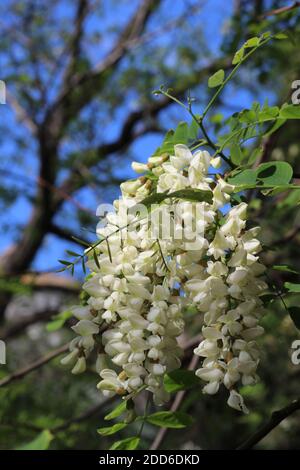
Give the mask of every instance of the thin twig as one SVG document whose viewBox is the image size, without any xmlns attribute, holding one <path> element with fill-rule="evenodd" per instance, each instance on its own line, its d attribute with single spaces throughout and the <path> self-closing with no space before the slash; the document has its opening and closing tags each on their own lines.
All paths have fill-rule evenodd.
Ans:
<svg viewBox="0 0 300 470">
<path fill-rule="evenodd" d="M 7 385 L 14 381 L 21 379 L 28 374 L 33 371 L 38 369 L 52 360 L 63 353 L 67 351 L 69 347 L 69 342 L 52 351 L 43 356 L 27 366 L 18 370 L 15 372 L 3 378 L 0 382 L 0 387 Z"/>
<path fill-rule="evenodd" d="M 279 8 L 268 11 L 261 15 L 260 19 L 263 19 L 270 16 L 273 16 L 288 12 L 300 7 L 300 3 L 299 1 L 295 1 L 293 4 Z"/>
<path fill-rule="evenodd" d="M 285 407 L 273 412 L 268 422 L 266 423 L 257 431 L 239 446 L 236 450 L 242 450 L 251 449 L 266 436 L 286 418 L 292 414 L 300 409 L 300 398 L 299 398 L 291 403 Z"/>
</svg>

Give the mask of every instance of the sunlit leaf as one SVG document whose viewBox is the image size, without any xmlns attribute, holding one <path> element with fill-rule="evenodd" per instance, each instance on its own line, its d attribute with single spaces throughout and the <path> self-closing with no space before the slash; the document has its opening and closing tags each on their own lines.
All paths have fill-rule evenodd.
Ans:
<svg viewBox="0 0 300 470">
<path fill-rule="evenodd" d="M 162 411 L 150 415 L 146 417 L 146 421 L 154 425 L 167 428 L 171 428 L 180 429 L 192 424 L 194 420 L 191 416 L 182 412 Z"/>
<path fill-rule="evenodd" d="M 223 83 L 225 77 L 225 73 L 223 69 L 220 69 L 211 76 L 208 80 L 208 85 L 211 89 L 212 88 L 219 86 Z"/>
<path fill-rule="evenodd" d="M 37 437 L 27 444 L 25 444 L 21 446 L 16 448 L 16 450 L 46 450 L 48 449 L 51 442 L 54 438 L 54 437 L 49 430 L 43 430 Z"/>
<path fill-rule="evenodd" d="M 105 436 L 113 435 L 126 427 L 127 427 L 127 424 L 125 423 L 117 423 L 109 427 L 105 427 L 97 429 L 97 432 L 102 435 Z"/>
<path fill-rule="evenodd" d="M 140 440 L 138 437 L 131 437 L 115 442 L 110 448 L 110 450 L 134 450 L 138 447 Z"/>
</svg>

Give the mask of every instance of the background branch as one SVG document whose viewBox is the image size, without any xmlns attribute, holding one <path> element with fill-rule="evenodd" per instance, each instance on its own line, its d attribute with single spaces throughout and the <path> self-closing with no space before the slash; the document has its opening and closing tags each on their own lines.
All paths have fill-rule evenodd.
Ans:
<svg viewBox="0 0 300 470">
<path fill-rule="evenodd" d="M 268 422 L 264 425 L 256 432 L 237 448 L 237 450 L 242 450 L 251 449 L 272 431 L 276 427 L 285 419 L 295 412 L 300 409 L 300 399 L 297 399 L 285 407 L 273 412 Z"/>
</svg>

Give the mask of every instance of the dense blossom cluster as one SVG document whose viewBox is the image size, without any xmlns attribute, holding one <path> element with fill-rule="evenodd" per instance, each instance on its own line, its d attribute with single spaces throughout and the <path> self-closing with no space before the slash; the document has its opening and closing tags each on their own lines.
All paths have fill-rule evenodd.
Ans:
<svg viewBox="0 0 300 470">
<path fill-rule="evenodd" d="M 185 312 L 190 305 L 197 311 L 197 322 L 201 321 L 203 339 L 194 352 L 203 362 L 195 374 L 205 381 L 204 393 L 215 394 L 222 383 L 229 391 L 228 405 L 239 410 L 247 411 L 237 386 L 255 383 L 259 354 L 255 339 L 264 331 L 258 323 L 263 313 L 261 297 L 267 286 L 261 277 L 265 267 L 257 260 L 261 246 L 257 238 L 258 228 L 246 229 L 246 203 L 227 207 L 234 188 L 217 174 L 209 176 L 209 169 L 220 167 L 220 158 L 211 158 L 207 151 L 198 150 L 193 154 L 185 145 L 175 145 L 174 156 L 151 157 L 147 164 L 133 163 L 133 170 L 144 175 L 121 184 L 122 197 L 114 202 L 115 211 L 106 215 L 106 225 L 97 229 L 102 241 L 95 249 L 98 262 L 92 256 L 87 263 L 91 272 L 83 287 L 88 297 L 86 305 L 72 308 L 74 315 L 79 321 L 72 329 L 79 335 L 71 342 L 70 352 L 62 361 L 66 364 L 73 364 L 73 373 L 83 372 L 86 367 L 86 358 L 95 350 L 97 354 L 96 368 L 101 378 L 98 387 L 106 396 L 134 394 L 144 388 L 152 392 L 156 403 L 161 405 L 169 398 L 163 386 L 164 373 L 180 367 L 181 349 L 176 340 L 183 333 Z M 165 199 L 160 205 L 148 212 L 152 217 L 138 217 L 135 209 L 138 203 L 153 194 L 165 194 L 188 189 L 206 195 L 205 199 L 193 202 L 180 197 Z"/>
</svg>

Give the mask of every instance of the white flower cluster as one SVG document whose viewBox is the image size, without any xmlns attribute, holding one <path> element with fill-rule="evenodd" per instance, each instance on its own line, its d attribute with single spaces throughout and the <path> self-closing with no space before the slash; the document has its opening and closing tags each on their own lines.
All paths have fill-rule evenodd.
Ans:
<svg viewBox="0 0 300 470">
<path fill-rule="evenodd" d="M 203 358 L 203 365 L 195 373 L 207 383 L 202 391 L 211 394 L 217 393 L 221 382 L 231 392 L 227 403 L 234 408 L 246 411 L 242 398 L 235 389 L 238 384 L 251 384 L 257 380 L 256 372 L 259 354 L 255 340 L 263 331 L 258 322 L 263 312 L 260 296 L 267 287 L 261 278 L 264 268 L 257 256 L 261 248 L 256 236 L 259 229 L 245 230 L 247 205 L 242 203 L 231 208 L 224 216 L 221 210 L 229 201 L 234 188 L 220 177 L 208 177 L 209 167 L 219 168 L 220 158 L 212 159 L 206 151 L 191 152 L 185 145 L 175 145 L 174 156 L 151 157 L 147 164 L 133 163 L 133 170 L 145 175 L 121 184 L 122 198 L 114 202 L 115 211 L 106 215 L 107 225 L 97 230 L 102 240 L 95 249 L 96 262 L 93 256 L 87 263 L 91 273 L 83 287 L 88 296 L 87 305 L 73 308 L 74 315 L 79 321 L 72 329 L 79 335 L 71 342 L 70 353 L 61 361 L 66 364 L 74 364 L 72 373 L 82 373 L 86 367 L 86 359 L 94 349 L 97 353 L 96 369 L 102 379 L 97 386 L 106 396 L 132 394 L 144 388 L 151 391 L 157 404 L 163 404 L 169 398 L 163 387 L 163 377 L 165 373 L 179 367 L 181 351 L 176 340 L 184 328 L 184 311 L 189 304 L 195 306 L 203 323 L 203 340 L 194 352 Z M 136 214 L 127 212 L 152 194 L 166 194 L 185 190 L 194 190 L 210 196 L 204 201 L 190 202 L 181 197 L 165 199 L 153 213 L 163 215 L 162 221 L 158 216 L 150 224 L 148 219 L 137 219 Z"/>
</svg>

